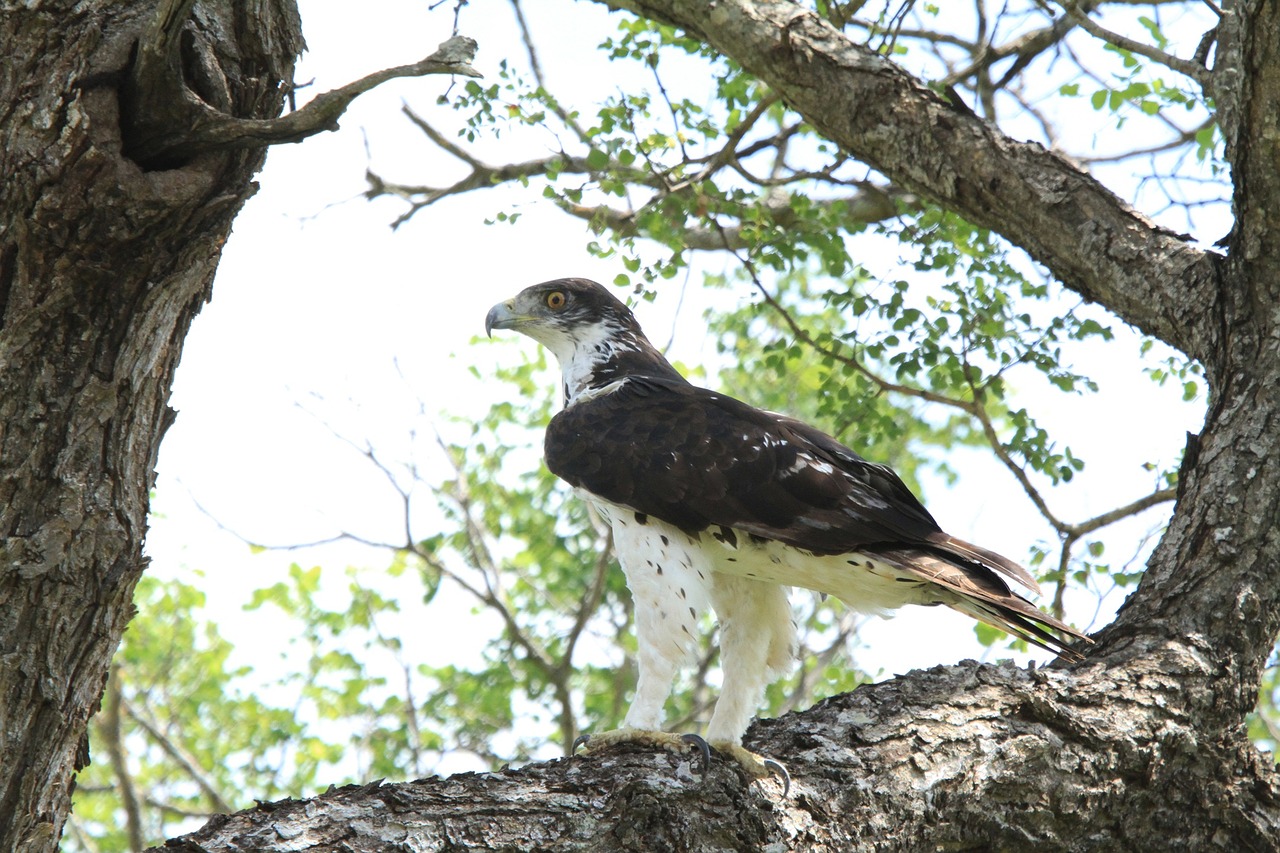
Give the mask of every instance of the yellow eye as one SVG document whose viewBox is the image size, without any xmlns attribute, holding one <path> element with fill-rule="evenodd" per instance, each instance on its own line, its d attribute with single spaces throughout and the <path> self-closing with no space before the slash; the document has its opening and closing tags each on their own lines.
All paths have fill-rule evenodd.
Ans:
<svg viewBox="0 0 1280 853">
<path fill-rule="evenodd" d="M 553 291 L 547 294 L 545 300 L 547 307 L 554 311 L 558 311 L 564 307 L 567 301 L 566 296 L 562 291 Z"/>
</svg>

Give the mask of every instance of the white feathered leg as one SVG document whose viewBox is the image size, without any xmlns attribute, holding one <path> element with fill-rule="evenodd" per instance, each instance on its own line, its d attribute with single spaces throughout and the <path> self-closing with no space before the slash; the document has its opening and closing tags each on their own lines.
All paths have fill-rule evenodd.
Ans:
<svg viewBox="0 0 1280 853">
<path fill-rule="evenodd" d="M 615 506 L 607 509 L 613 529 L 615 549 L 633 596 L 637 642 L 638 681 L 635 695 L 620 730 L 592 736 L 588 743 L 589 749 L 620 741 L 639 741 L 683 749 L 689 744 L 678 736 L 661 734 L 663 710 L 679 667 L 689 661 L 695 651 L 699 617 L 710 605 L 711 572 L 705 555 L 694 547 L 688 535 L 664 523 Z"/>
<path fill-rule="evenodd" d="M 713 577 L 712 599 L 721 627 L 720 647 L 723 686 L 708 728 L 707 739 L 718 748 L 733 755 L 744 768 L 756 775 L 763 775 L 771 769 L 766 762 L 741 747 L 741 739 L 753 715 L 761 703 L 767 685 L 786 674 L 794 662 L 797 646 L 797 632 L 784 586 L 716 573 Z"/>
</svg>

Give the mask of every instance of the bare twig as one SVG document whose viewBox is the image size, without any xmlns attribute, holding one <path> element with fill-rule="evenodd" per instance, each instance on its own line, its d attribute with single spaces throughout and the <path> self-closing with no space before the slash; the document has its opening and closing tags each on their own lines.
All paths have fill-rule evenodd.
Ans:
<svg viewBox="0 0 1280 853">
<path fill-rule="evenodd" d="M 161 0 L 150 26 L 140 41 L 124 95 L 124 131 L 127 154 L 140 163 L 166 166 L 211 151 L 263 147 L 280 143 L 297 142 L 322 131 L 336 129 L 338 119 L 356 97 L 391 79 L 439 74 L 479 77 L 480 73 L 470 65 L 477 48 L 474 40 L 457 35 L 440 44 L 436 51 L 419 62 L 378 71 L 338 89 L 318 95 L 298 111 L 273 119 L 241 118 L 225 111 L 229 103 L 209 104 L 185 84 L 181 66 L 182 34 L 195 0 Z"/>
<path fill-rule="evenodd" d="M 898 195 L 874 186 L 869 186 L 854 194 L 840 198 L 811 201 L 810 210 L 841 211 L 849 228 L 886 220 L 899 214 L 897 199 L 913 205 L 915 197 Z M 710 228 L 689 225 L 682 230 L 680 237 L 683 248 L 699 251 L 748 250 L 753 244 L 743 235 L 741 226 L 717 224 Z M 585 205 L 566 202 L 560 205 L 561 209 L 570 214 L 623 237 L 643 236 L 637 224 L 641 211 L 620 210 L 603 205 Z M 768 196 L 761 203 L 766 214 L 778 225 L 785 228 L 798 222 L 788 196 Z"/>
<path fill-rule="evenodd" d="M 206 810 L 194 810 L 182 808 L 160 800 L 154 797 L 148 796 L 144 799 L 148 805 L 162 812 L 186 819 L 192 818 L 201 819 L 206 819 L 217 813 Z"/>
<path fill-rule="evenodd" d="M 533 40 L 520 0 L 511 0 L 512 5 L 535 79 L 539 86 L 544 92 L 552 110 L 562 123 L 574 133 L 581 142 L 589 143 L 589 136 L 586 131 L 559 102 L 551 93 L 544 76 Z"/>
<path fill-rule="evenodd" d="M 1066 531 L 1074 536 L 1082 536 L 1166 502 L 1174 500 L 1177 496 L 1177 488 L 1164 488 L 1124 505 L 1082 522 L 1067 526 Z"/>
</svg>

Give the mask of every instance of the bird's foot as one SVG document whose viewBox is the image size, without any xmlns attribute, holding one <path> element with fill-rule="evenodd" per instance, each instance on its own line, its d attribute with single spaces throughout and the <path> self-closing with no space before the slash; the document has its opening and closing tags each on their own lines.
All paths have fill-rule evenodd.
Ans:
<svg viewBox="0 0 1280 853">
<path fill-rule="evenodd" d="M 701 736 L 694 734 L 681 735 L 665 732 L 626 728 L 622 728 L 593 735 L 584 734 L 575 739 L 573 746 L 573 752 L 582 746 L 590 753 L 616 744 L 629 743 L 662 748 L 676 752 L 682 752 L 693 746 L 699 750 L 702 760 L 702 773 L 706 772 L 710 765 L 710 747 Z"/>
<path fill-rule="evenodd" d="M 733 759 L 751 779 L 762 779 L 776 775 L 782 783 L 784 800 L 788 795 L 790 787 L 790 776 L 785 766 L 776 760 L 750 752 L 739 744 L 721 741 L 713 744 L 715 749 Z"/>
</svg>

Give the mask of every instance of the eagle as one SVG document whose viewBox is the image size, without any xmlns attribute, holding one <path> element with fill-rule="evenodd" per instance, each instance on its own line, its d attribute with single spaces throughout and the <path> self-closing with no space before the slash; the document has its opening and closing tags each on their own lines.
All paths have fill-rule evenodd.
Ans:
<svg viewBox="0 0 1280 853">
<path fill-rule="evenodd" d="M 589 750 L 627 740 L 677 748 L 692 742 L 726 752 L 755 777 L 786 772 L 780 763 L 748 752 L 740 742 L 769 684 L 787 673 L 797 653 L 797 629 L 788 600 L 788 587 L 801 587 L 836 597 L 856 611 L 880 615 L 904 605 L 945 605 L 1072 660 L 1081 658 L 1066 638 L 1088 639 L 1012 590 L 1012 584 L 1039 592 L 1031 573 L 1007 557 L 947 534 L 891 468 L 868 461 L 831 436 L 803 422 L 689 383 L 647 339 L 629 308 L 600 284 L 577 277 L 534 284 L 488 311 L 485 332 L 506 328 L 527 335 L 554 353 L 561 370 L 563 406 L 546 428 L 544 450 L 546 466 L 592 505 L 611 527 L 614 548 L 634 601 L 638 675 L 634 696 L 620 729 L 584 739 Z M 717 616 L 723 684 L 704 738 L 662 732 L 663 709 L 679 667 L 692 658 L 701 615 L 711 608 Z"/>
</svg>

